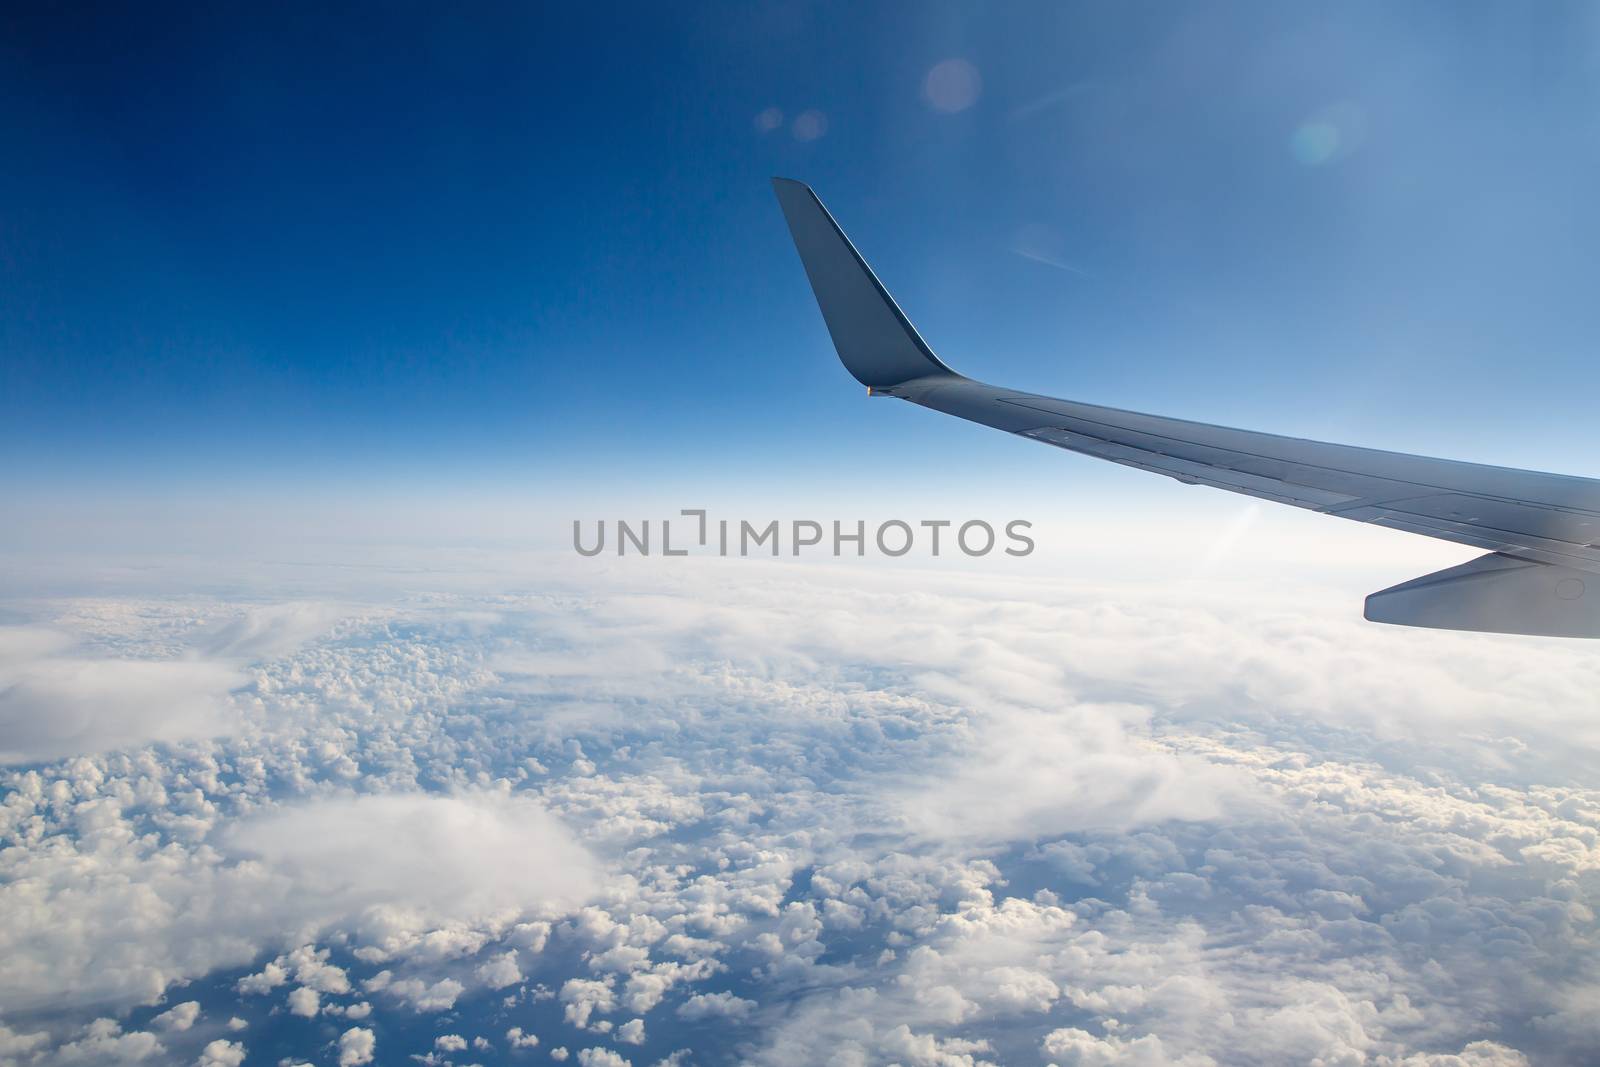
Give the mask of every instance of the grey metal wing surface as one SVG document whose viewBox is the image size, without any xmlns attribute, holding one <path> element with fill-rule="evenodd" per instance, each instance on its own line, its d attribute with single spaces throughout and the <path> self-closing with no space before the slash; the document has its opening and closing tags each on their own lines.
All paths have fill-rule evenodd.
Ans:
<svg viewBox="0 0 1600 1067">
<path fill-rule="evenodd" d="M 1439 628 L 1565 637 L 1600 637 L 1600 481 L 1305 440 L 1093 405 L 993 386 L 962 376 L 937 358 L 811 189 L 799 181 L 773 179 L 777 196 L 840 360 L 872 395 L 894 397 L 1050 445 L 1196 484 L 1489 550 L 1481 558 L 1370 595 L 1364 615 L 1374 621 Z"/>
</svg>

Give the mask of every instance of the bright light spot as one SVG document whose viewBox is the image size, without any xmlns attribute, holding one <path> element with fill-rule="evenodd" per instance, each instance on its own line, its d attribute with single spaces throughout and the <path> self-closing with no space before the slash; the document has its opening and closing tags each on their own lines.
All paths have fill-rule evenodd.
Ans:
<svg viewBox="0 0 1600 1067">
<path fill-rule="evenodd" d="M 1301 123 L 1292 134 L 1289 141 L 1290 153 L 1304 166 L 1319 166 L 1341 159 L 1355 150 L 1365 137 L 1365 117 L 1359 108 L 1349 103 L 1338 103 L 1322 110 Z"/>
<path fill-rule="evenodd" d="M 1261 512 L 1259 504 L 1253 502 L 1248 504 L 1220 529 L 1216 537 L 1207 548 L 1197 563 L 1193 577 L 1208 577 L 1214 574 L 1256 522 Z"/>
<path fill-rule="evenodd" d="M 782 111 L 776 107 L 769 107 L 757 114 L 754 120 L 754 126 L 761 134 L 769 133 L 781 127 L 784 117 Z"/>
<path fill-rule="evenodd" d="M 927 103 L 936 110 L 948 113 L 960 112 L 972 106 L 981 94 L 981 79 L 977 70 L 969 61 L 959 58 L 951 58 L 940 62 L 931 68 L 925 78 L 923 86 L 923 96 Z"/>
<path fill-rule="evenodd" d="M 1299 127 L 1291 137 L 1291 151 L 1300 163 L 1310 166 L 1320 165 L 1333 159 L 1338 153 L 1341 141 L 1339 130 L 1330 124 L 1319 122 L 1308 122 Z"/>
<path fill-rule="evenodd" d="M 828 128 L 828 119 L 821 111 L 809 109 L 796 116 L 791 129 L 796 140 L 804 142 L 814 141 L 824 136 Z"/>
</svg>

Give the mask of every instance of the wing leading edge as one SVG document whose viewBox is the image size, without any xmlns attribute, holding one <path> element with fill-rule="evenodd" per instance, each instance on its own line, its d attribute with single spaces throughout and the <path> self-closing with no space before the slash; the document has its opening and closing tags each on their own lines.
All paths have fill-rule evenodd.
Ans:
<svg viewBox="0 0 1600 1067">
<path fill-rule="evenodd" d="M 1489 550 L 1485 557 L 1375 593 L 1367 599 L 1367 619 L 1406 625 L 1547 636 L 1600 637 L 1600 481 L 1311 441 L 1069 401 L 989 385 L 957 374 L 937 358 L 808 185 L 774 178 L 775 190 L 836 349 L 847 370 L 874 394 L 890 396 L 1057 447 L 1202 485 Z"/>
</svg>

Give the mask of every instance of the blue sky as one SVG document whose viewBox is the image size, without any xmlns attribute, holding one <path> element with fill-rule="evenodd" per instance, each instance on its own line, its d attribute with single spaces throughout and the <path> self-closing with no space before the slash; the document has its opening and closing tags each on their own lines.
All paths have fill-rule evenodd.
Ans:
<svg viewBox="0 0 1600 1067">
<path fill-rule="evenodd" d="M 0 175 L 0 446 L 9 485 L 57 494 L 125 487 L 661 484 L 826 486 L 890 471 L 918 488 L 1037 478 L 1124 487 L 1138 479 L 902 406 L 867 402 L 835 361 L 765 180 L 784 173 L 813 183 L 943 358 L 968 374 L 1038 391 L 1280 431 L 1589 474 L 1599 465 L 1588 431 L 1600 318 L 1592 271 L 1600 221 L 1592 183 L 1600 152 L 1600 17 L 1591 6 L 1546 4 L 1533 11 L 1454 5 L 900 6 L 701 5 L 692 10 L 410 10 L 7 13 L 0 106 L 10 162 Z M 981 82 L 970 106 L 944 111 L 926 93 L 930 70 L 956 58 Z"/>
</svg>

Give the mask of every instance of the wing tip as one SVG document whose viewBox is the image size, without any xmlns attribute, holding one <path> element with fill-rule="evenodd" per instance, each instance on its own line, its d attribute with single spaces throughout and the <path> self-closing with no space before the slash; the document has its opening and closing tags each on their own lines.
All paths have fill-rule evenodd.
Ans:
<svg viewBox="0 0 1600 1067">
<path fill-rule="evenodd" d="M 812 188 L 796 179 L 773 175 L 771 183 L 841 362 L 853 377 L 869 387 L 886 388 L 923 376 L 958 376 L 933 353 Z"/>
</svg>

